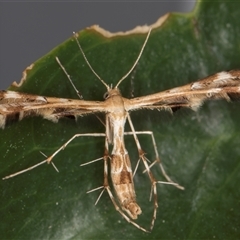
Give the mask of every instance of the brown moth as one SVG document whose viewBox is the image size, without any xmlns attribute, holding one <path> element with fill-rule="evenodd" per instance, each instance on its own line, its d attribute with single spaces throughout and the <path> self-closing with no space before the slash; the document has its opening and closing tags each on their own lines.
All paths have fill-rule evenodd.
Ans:
<svg viewBox="0 0 240 240">
<path fill-rule="evenodd" d="M 150 228 L 152 231 L 156 217 L 158 204 L 157 195 L 157 183 L 171 184 L 176 187 L 183 190 L 184 188 L 178 184 L 172 181 L 165 171 L 160 160 L 153 132 L 149 131 L 135 131 L 131 118 L 129 113 L 134 110 L 148 109 L 153 110 L 167 110 L 171 112 L 176 109 L 184 107 L 196 110 L 207 100 L 224 99 L 228 101 L 235 99 L 240 98 L 240 70 L 234 70 L 227 72 L 221 72 L 192 83 L 150 95 L 129 99 L 122 97 L 119 88 L 120 83 L 132 72 L 139 60 L 149 37 L 151 28 L 135 62 L 127 74 L 120 79 L 115 87 L 108 86 L 98 75 L 93 69 L 87 59 L 78 41 L 77 43 L 87 64 L 98 79 L 106 86 L 107 90 L 104 101 L 90 101 L 40 96 L 10 91 L 0 91 L 0 127 L 4 128 L 7 122 L 11 120 L 20 120 L 29 116 L 41 116 L 46 119 L 56 122 L 63 117 L 72 117 L 76 118 L 87 114 L 106 113 L 106 118 L 105 123 L 106 129 L 105 133 L 96 133 L 76 134 L 50 156 L 38 164 L 3 178 L 4 179 L 10 178 L 22 173 L 30 170 L 44 163 L 50 163 L 55 155 L 69 144 L 74 139 L 78 137 L 89 136 L 100 136 L 105 137 L 105 152 L 104 156 L 100 158 L 81 165 L 82 166 L 100 160 L 104 160 L 104 173 L 103 186 L 89 191 L 90 192 L 100 189 L 103 189 L 96 202 L 97 203 L 103 192 L 107 191 L 115 208 L 125 219 L 136 227 L 146 232 L 148 231 L 139 225 L 134 220 L 143 212 L 137 202 L 136 197 L 133 180 L 134 173 L 132 172 L 131 161 L 124 143 L 124 135 L 132 135 L 135 141 L 139 155 L 139 159 L 143 164 L 151 182 L 154 208 Z M 151 136 L 156 158 L 151 164 L 147 161 L 137 136 L 140 134 L 147 134 Z M 150 169 L 154 164 L 158 164 L 167 182 L 157 181 Z M 78 92 L 68 74 L 58 58 L 56 58 L 57 61 L 78 94 Z M 110 163 L 110 178 L 115 191 L 113 193 L 109 184 L 109 180 L 108 159 Z M 124 127 L 127 120 L 128 121 L 132 132 L 124 132 Z M 109 145 L 114 145 L 111 154 L 109 152 Z M 75 37 L 77 41 L 76 33 Z"/>
</svg>

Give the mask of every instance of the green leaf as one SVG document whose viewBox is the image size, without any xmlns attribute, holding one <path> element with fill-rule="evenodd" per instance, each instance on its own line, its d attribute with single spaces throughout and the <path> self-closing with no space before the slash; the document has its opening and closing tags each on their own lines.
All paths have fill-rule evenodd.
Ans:
<svg viewBox="0 0 240 240">
<path fill-rule="evenodd" d="M 50 166 L 46 164 L 9 180 L 1 181 L 1 201 L 0 212 L 1 216 L 0 239 L 100 239 L 139 239 L 238 239 L 240 232 L 239 228 L 240 210 L 240 191 L 238 185 L 240 178 L 240 137 L 240 118 L 239 103 L 228 103 L 223 101 L 207 102 L 198 112 L 181 110 L 172 116 L 164 112 L 142 110 L 130 113 L 136 130 L 148 130 L 154 132 L 160 156 L 167 172 L 176 181 L 185 187 L 185 191 L 180 191 L 172 186 L 158 185 L 158 201 L 159 205 L 157 217 L 152 233 L 144 233 L 125 221 L 114 208 L 106 191 L 96 206 L 94 204 L 100 192 L 85 194 L 88 190 L 101 186 L 103 182 L 103 165 L 102 160 L 80 168 L 80 164 L 103 156 L 104 148 L 104 138 L 83 137 L 76 139 L 55 157 L 54 161 L 60 172 L 58 173 Z M 182 85 L 220 71 L 240 68 L 240 2 L 216 1 L 199 1 L 193 12 L 188 14 L 170 14 L 162 25 L 153 30 L 144 52 L 134 73 L 119 86 L 124 97 L 131 97 L 131 91 L 134 90 L 134 96 L 141 96 Z M 26 168 L 44 159 L 39 150 L 49 156 L 72 136 L 77 133 L 104 132 L 104 127 L 95 116 L 90 115 L 79 119 L 77 123 L 69 119 L 60 120 L 58 125 L 40 118 L 28 118 L 1 131 L 1 173 L 2 177 Z M 20 87 L 11 87 L 12 90 L 47 96 L 78 98 L 55 59 L 55 55 L 59 58 L 86 100 L 102 100 L 106 89 L 91 72 L 80 53 L 75 40 L 71 38 L 34 63 L 33 68 L 27 72 L 27 78 Z M 114 85 L 129 70 L 137 56 L 145 38 L 144 34 L 135 34 L 106 38 L 91 28 L 79 32 L 79 40 L 93 68 L 107 83 Z M 149 228 L 153 210 L 153 203 L 148 201 L 150 192 L 150 183 L 146 174 L 142 174 L 143 166 L 140 167 L 134 179 L 138 202 L 143 212 L 137 221 L 142 227 Z M 154 153 L 149 135 L 138 137 L 148 159 L 154 160 Z M 139 156 L 133 140 L 130 135 L 125 141 L 134 168 Z M 163 180 L 160 170 L 156 165 L 152 170 L 157 179 Z"/>
</svg>

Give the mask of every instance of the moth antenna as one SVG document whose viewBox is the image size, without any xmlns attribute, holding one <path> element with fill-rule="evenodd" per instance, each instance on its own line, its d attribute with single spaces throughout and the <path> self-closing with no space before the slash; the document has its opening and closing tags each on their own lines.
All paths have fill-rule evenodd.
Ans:
<svg viewBox="0 0 240 240">
<path fill-rule="evenodd" d="M 111 89 L 110 88 L 104 81 L 105 80 L 102 80 L 100 76 L 96 73 L 91 65 L 88 60 L 79 42 L 77 38 L 78 36 L 78 34 L 74 32 L 73 31 L 74 37 L 81 52 L 85 60 L 85 61 L 89 67 L 90 69 L 97 78 L 106 86 L 107 90 Z"/>
<path fill-rule="evenodd" d="M 150 28 L 148 32 L 147 36 L 144 43 L 138 56 L 135 62 L 129 71 L 120 79 L 115 88 L 119 88 L 118 87 L 123 80 L 129 76 L 129 75 L 133 70 L 137 64 L 139 60 L 140 59 L 144 49 L 148 40 L 152 29 Z"/>
<path fill-rule="evenodd" d="M 60 66 L 67 77 L 74 89 L 80 99 L 83 99 L 83 97 L 79 91 L 74 84 L 70 76 L 67 72 L 66 70 L 60 61 L 58 57 L 56 57 L 56 61 L 58 62 L 59 66 Z"/>
</svg>

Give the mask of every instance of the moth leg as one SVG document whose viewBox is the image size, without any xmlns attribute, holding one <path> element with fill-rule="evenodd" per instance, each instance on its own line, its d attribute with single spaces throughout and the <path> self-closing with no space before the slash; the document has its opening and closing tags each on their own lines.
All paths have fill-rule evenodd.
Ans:
<svg viewBox="0 0 240 240">
<path fill-rule="evenodd" d="M 162 173 L 166 180 L 173 185 L 178 188 L 182 190 L 184 190 L 184 187 L 175 182 L 169 177 L 164 168 L 161 162 L 158 151 L 155 138 L 153 132 L 151 131 L 135 131 L 135 134 L 138 135 L 150 135 L 151 137 L 153 146 L 155 153 L 156 160 L 149 165 L 149 168 L 153 167 L 156 163 L 158 163 Z M 130 132 L 126 132 L 125 135 L 134 135 L 134 133 Z M 146 169 L 144 172 L 145 172 L 148 170 Z"/>
<path fill-rule="evenodd" d="M 154 206 L 153 215 L 150 227 L 150 230 L 152 230 L 154 225 L 157 213 L 158 204 L 157 195 L 157 190 L 156 185 L 158 182 L 154 177 L 152 172 L 151 171 L 147 162 L 147 160 L 144 155 L 145 155 L 144 151 L 142 149 L 133 125 L 130 117 L 128 113 L 127 116 L 127 118 L 130 125 L 131 130 L 138 149 L 139 154 L 139 158 L 142 160 L 150 180 L 151 184 L 151 197 L 153 194 L 153 202 Z"/>
<path fill-rule="evenodd" d="M 86 133 L 82 134 L 76 134 L 73 136 L 65 143 L 59 148 L 50 156 L 46 159 L 49 164 L 52 160 L 54 156 L 55 157 L 60 151 L 65 149 L 69 143 L 73 141 L 75 138 L 87 136 L 96 137 L 105 137 L 105 134 L 103 133 Z"/>
<path fill-rule="evenodd" d="M 55 156 L 62 150 L 72 141 L 76 138 L 79 137 L 89 136 L 100 137 L 105 137 L 105 134 L 103 133 L 87 133 L 83 134 L 76 134 L 72 137 L 65 143 L 59 148 L 50 156 L 44 160 L 39 163 L 36 164 L 32 166 L 17 172 L 9 175 L 1 179 L 3 179 L 3 180 L 14 177 L 20 174 L 24 173 L 33 169 L 47 162 L 47 163 L 51 163 L 52 160 L 54 156 Z"/>
<path fill-rule="evenodd" d="M 158 205 L 157 196 L 157 191 L 156 184 L 159 183 L 170 184 L 176 186 L 177 188 L 184 189 L 183 187 L 176 183 L 172 181 L 168 175 L 166 173 L 160 161 L 155 139 L 152 131 L 144 131 L 138 132 L 140 131 L 135 131 L 133 124 L 129 115 L 129 113 L 127 116 L 130 127 L 132 132 L 126 132 L 125 135 L 133 135 L 136 144 L 138 149 L 139 154 L 139 158 L 142 160 L 151 183 L 151 190 L 150 201 L 153 195 L 153 201 L 154 207 L 152 220 L 150 228 L 151 229 L 153 228 L 156 217 Z M 140 134 L 147 134 L 151 136 L 154 149 L 156 157 L 156 160 L 150 165 L 148 165 L 147 159 L 144 152 L 141 147 L 140 143 L 137 137 Z M 153 174 L 150 169 L 158 161 L 159 165 L 164 177 L 166 178 L 168 182 L 157 181 L 154 177 Z"/>
<path fill-rule="evenodd" d="M 152 131 L 144 131 L 140 134 L 149 134 L 151 137 L 155 153 L 156 159 L 149 167 L 151 168 L 155 163 L 158 163 L 163 175 L 168 182 L 173 183 L 174 183 L 173 185 L 178 188 L 182 190 L 184 190 L 184 187 L 180 185 L 179 184 L 174 182 L 168 175 L 165 170 L 161 162 L 161 159 L 160 159 L 156 143 L 154 135 Z"/>
</svg>

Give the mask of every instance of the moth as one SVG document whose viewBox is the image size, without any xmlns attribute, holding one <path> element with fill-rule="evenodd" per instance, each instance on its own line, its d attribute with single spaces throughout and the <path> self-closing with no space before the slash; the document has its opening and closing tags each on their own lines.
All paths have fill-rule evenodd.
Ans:
<svg viewBox="0 0 240 240">
<path fill-rule="evenodd" d="M 130 117 L 130 112 L 143 109 L 156 110 L 166 110 L 172 112 L 181 108 L 188 108 L 196 110 L 207 100 L 224 99 L 228 101 L 240 98 L 240 70 L 234 70 L 227 72 L 221 72 L 189 84 L 164 91 L 145 96 L 128 99 L 123 97 L 119 89 L 119 85 L 133 71 L 141 56 L 149 37 L 151 28 L 135 62 L 131 68 L 118 82 L 115 87 L 107 85 L 93 69 L 83 51 L 80 44 L 77 39 L 77 34 L 73 35 L 86 62 L 93 73 L 99 80 L 106 87 L 107 91 L 104 96 L 105 101 L 91 101 L 40 96 L 10 91 L 0 91 L 0 127 L 4 128 L 8 121 L 15 120 L 20 120 L 26 117 L 35 116 L 41 116 L 45 119 L 55 122 L 64 117 L 68 117 L 75 118 L 89 114 L 105 113 L 105 125 L 106 129 L 105 133 L 94 133 L 76 134 L 50 156 L 40 163 L 18 172 L 5 177 L 3 179 L 10 178 L 22 173 L 30 170 L 44 163 L 52 163 L 53 157 L 66 147 L 75 138 L 87 136 L 100 136 L 105 137 L 104 155 L 100 158 L 80 165 L 85 165 L 102 159 L 104 163 L 104 172 L 103 185 L 100 187 L 89 191 L 89 192 L 102 189 L 97 202 L 105 190 L 106 190 L 115 208 L 122 216 L 127 221 L 143 231 L 148 231 L 134 221 L 143 212 L 137 202 L 133 179 L 136 169 L 132 171 L 130 156 L 125 146 L 124 139 L 124 135 L 133 135 L 139 155 L 139 159 L 136 165 L 142 162 L 147 173 L 151 184 L 151 198 L 153 195 L 153 216 L 150 225 L 150 230 L 152 230 L 156 218 L 158 205 L 157 192 L 157 183 L 163 183 L 170 184 L 178 188 L 183 190 L 183 187 L 171 180 L 164 169 L 159 156 L 153 132 L 149 131 L 135 131 L 133 123 Z M 155 153 L 155 160 L 150 163 L 146 157 L 138 138 L 139 134 L 147 134 L 151 136 L 152 141 Z M 158 165 L 167 182 L 158 181 L 153 174 L 151 170 L 153 165 Z M 80 96 L 69 75 L 57 57 L 56 58 L 57 62 L 74 88 L 77 94 Z M 127 121 L 130 126 L 131 132 L 124 132 L 124 126 Z M 109 184 L 110 178 L 115 192 L 113 192 Z M 112 152 L 109 154 L 109 145 L 112 145 Z"/>
</svg>

